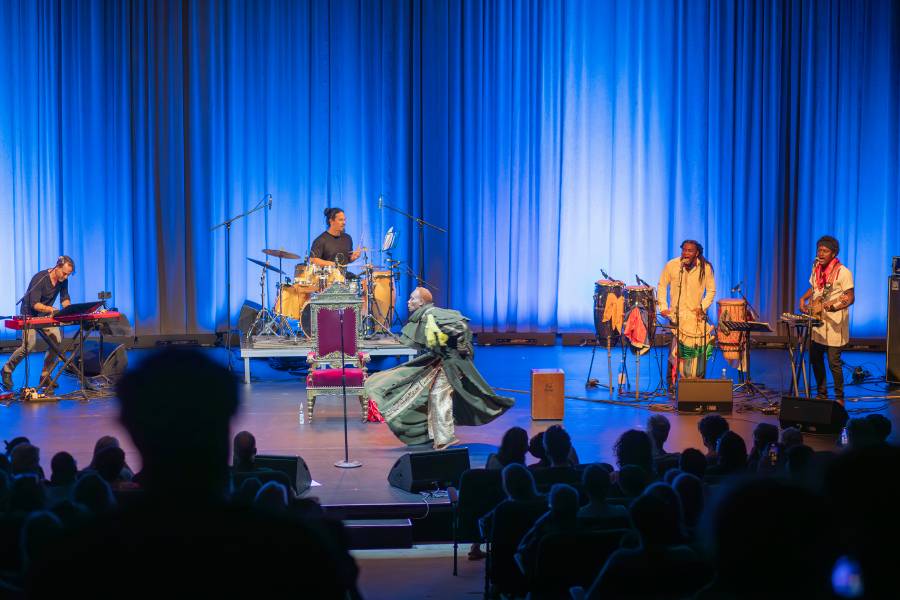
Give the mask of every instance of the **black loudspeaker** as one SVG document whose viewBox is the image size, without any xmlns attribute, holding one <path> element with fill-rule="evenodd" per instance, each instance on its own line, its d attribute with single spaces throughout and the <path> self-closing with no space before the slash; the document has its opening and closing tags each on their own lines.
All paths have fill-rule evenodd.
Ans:
<svg viewBox="0 0 900 600">
<path fill-rule="evenodd" d="M 308 467 L 303 458 L 299 456 L 281 455 L 257 455 L 255 459 L 255 466 L 259 468 L 266 468 L 281 472 L 287 475 L 292 483 L 297 494 L 301 494 L 310 488 L 312 481 L 311 475 Z"/>
<path fill-rule="evenodd" d="M 121 315 L 116 319 L 105 319 L 98 322 L 98 328 L 102 334 L 108 336 L 125 337 L 133 335 L 133 331 L 128 319 L 125 315 Z M 109 310 L 116 310 L 114 307 Z"/>
<path fill-rule="evenodd" d="M 889 278 L 889 286 L 886 350 L 886 381 L 890 383 L 900 383 L 900 275 L 895 275 Z M 900 257 L 894 257 L 896 262 Z"/>
<path fill-rule="evenodd" d="M 834 401 L 813 399 L 790 396 L 783 396 L 781 400 L 779 422 L 782 428 L 795 427 L 805 432 L 824 434 L 837 434 L 843 429 L 848 419 L 848 414 L 841 404 Z"/>
<path fill-rule="evenodd" d="M 682 378 L 678 383 L 677 391 L 676 410 L 680 412 L 693 412 L 697 413 L 714 412 L 730 414 L 733 408 L 732 383 L 731 379 L 714 379 Z"/>
<path fill-rule="evenodd" d="M 261 305 L 257 303 L 248 300 L 244 302 L 239 313 L 238 324 L 238 329 L 243 335 L 253 323 L 261 309 Z"/>
<path fill-rule="evenodd" d="M 404 454 L 396 462 L 389 473 L 388 478 L 390 485 L 414 493 L 425 490 L 444 489 L 450 486 L 458 486 L 460 475 L 470 468 L 468 448 L 460 448 L 441 451 L 434 451 Z"/>
<path fill-rule="evenodd" d="M 125 371 L 127 367 L 127 348 L 123 345 L 114 346 L 105 342 L 102 346 L 98 341 L 86 340 L 84 344 L 84 373 L 86 377 L 104 376 L 112 380 L 118 379 Z M 67 369 L 69 373 L 77 375 L 79 367 L 78 360 L 72 362 Z"/>
</svg>

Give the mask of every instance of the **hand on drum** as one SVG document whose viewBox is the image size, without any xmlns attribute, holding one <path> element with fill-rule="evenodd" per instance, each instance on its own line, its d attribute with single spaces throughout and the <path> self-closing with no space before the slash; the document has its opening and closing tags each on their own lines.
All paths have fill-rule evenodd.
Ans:
<svg viewBox="0 0 900 600">
<path fill-rule="evenodd" d="M 660 315 L 668 319 L 672 318 L 671 317 L 671 311 L 667 309 L 660 311 Z"/>
</svg>

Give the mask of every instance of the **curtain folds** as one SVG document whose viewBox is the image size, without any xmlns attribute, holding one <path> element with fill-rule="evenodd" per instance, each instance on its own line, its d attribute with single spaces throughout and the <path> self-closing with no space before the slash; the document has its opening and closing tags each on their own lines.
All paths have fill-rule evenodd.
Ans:
<svg viewBox="0 0 900 600">
<path fill-rule="evenodd" d="M 72 299 L 88 299 L 107 289 L 141 335 L 222 331 L 226 323 L 225 235 L 211 226 L 253 208 L 265 194 L 272 194 L 273 206 L 236 221 L 231 229 L 232 313 L 245 298 L 260 299 L 260 272 L 245 257 L 261 258 L 264 246 L 304 253 L 324 227 L 323 208 L 342 206 L 356 246 L 368 246 L 368 262 L 383 264 L 380 239 L 391 224 L 402 234 L 394 254 L 435 287 L 438 300 L 469 315 L 476 330 L 592 330 L 592 292 L 601 269 L 631 282 L 636 274 L 653 283 L 683 238 L 699 239 L 715 268 L 721 297 L 737 282 L 766 319 L 773 323 L 805 290 L 817 237 L 830 232 L 842 242 L 840 257 L 855 274 L 857 291 L 850 329 L 853 336 L 884 336 L 890 257 L 900 252 L 900 6 L 890 0 L 737 2 L 565 0 L 382 0 L 58 1 L 0 0 L 0 240 L 0 313 L 11 314 L 31 275 L 66 252 L 76 260 Z M 377 203 L 386 204 L 448 229 L 447 234 L 421 227 Z M 401 300 L 415 282 L 405 275 L 399 289 Z"/>
</svg>

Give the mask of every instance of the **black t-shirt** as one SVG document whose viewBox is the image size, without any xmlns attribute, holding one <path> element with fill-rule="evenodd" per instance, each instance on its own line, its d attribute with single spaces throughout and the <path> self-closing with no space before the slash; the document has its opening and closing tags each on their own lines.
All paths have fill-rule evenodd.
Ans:
<svg viewBox="0 0 900 600">
<path fill-rule="evenodd" d="M 348 264 L 350 261 L 350 256 L 353 248 L 352 239 L 348 234 L 342 233 L 338 236 L 333 236 L 327 230 L 319 236 L 313 242 L 310 253 L 310 258 L 318 258 L 327 261 L 335 261 L 338 254 L 341 254 L 341 264 Z"/>
<path fill-rule="evenodd" d="M 22 314 L 26 316 L 32 316 L 44 314 L 34 308 L 35 303 L 40 303 L 51 307 L 59 294 L 61 302 L 70 300 L 68 289 L 68 280 L 61 281 L 54 285 L 50 276 L 49 270 L 44 270 L 34 275 L 29 284 L 26 295 L 22 303 Z"/>
</svg>

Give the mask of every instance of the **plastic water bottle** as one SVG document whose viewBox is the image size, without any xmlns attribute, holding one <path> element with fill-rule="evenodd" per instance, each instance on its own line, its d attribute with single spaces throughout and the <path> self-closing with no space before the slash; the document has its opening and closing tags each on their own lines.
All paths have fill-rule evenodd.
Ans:
<svg viewBox="0 0 900 600">
<path fill-rule="evenodd" d="M 723 368 L 722 370 L 722 374 L 721 378 L 723 379 L 727 379 L 726 368 Z"/>
</svg>

